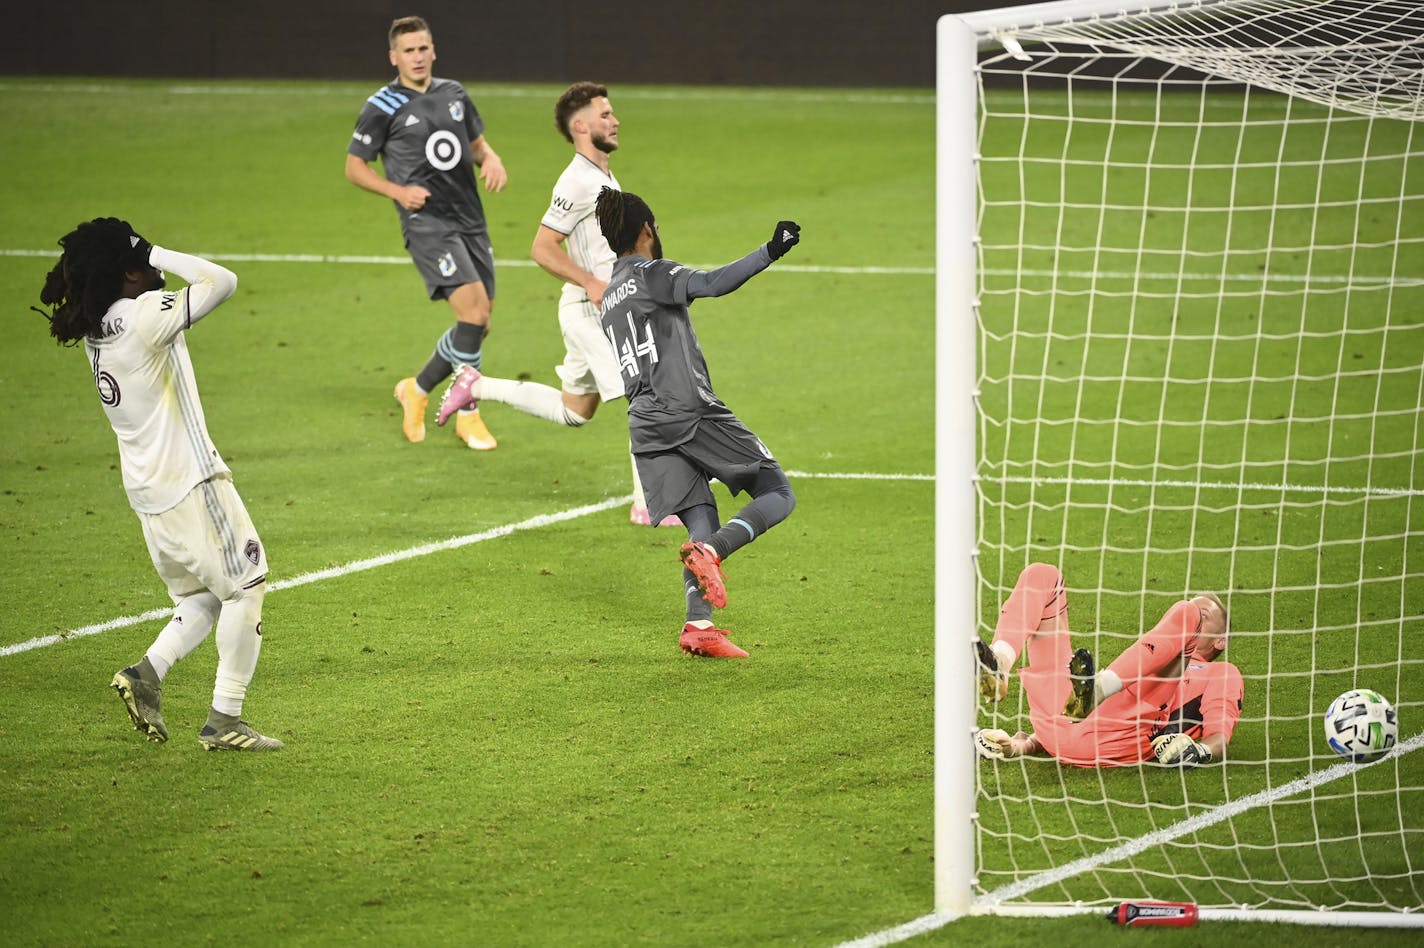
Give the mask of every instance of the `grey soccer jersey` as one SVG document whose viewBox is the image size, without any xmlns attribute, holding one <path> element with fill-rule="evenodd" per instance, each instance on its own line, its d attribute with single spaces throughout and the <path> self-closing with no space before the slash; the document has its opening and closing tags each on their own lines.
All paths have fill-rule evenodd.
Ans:
<svg viewBox="0 0 1424 948">
<path fill-rule="evenodd" d="M 468 94 L 457 81 L 434 78 L 424 94 L 393 81 L 369 97 L 358 119 L 347 152 L 369 163 L 380 156 L 387 179 L 397 184 L 424 186 L 431 194 L 421 211 L 409 212 L 396 203 L 404 232 L 454 229 L 463 232 L 485 233 L 486 223 L 476 184 L 470 143 L 482 136 L 484 124 Z"/>
<path fill-rule="evenodd" d="M 688 313 L 690 278 L 701 272 L 672 261 L 631 255 L 616 259 L 602 305 L 602 323 L 620 366 L 629 407 L 630 440 L 635 454 L 673 449 L 691 439 L 701 418 L 714 415 L 729 417 L 733 414 L 714 392 L 708 370 Z"/>
</svg>

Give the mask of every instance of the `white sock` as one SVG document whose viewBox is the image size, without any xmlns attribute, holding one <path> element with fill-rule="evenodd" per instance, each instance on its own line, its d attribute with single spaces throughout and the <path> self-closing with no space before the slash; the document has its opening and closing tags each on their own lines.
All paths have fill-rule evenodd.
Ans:
<svg viewBox="0 0 1424 948">
<path fill-rule="evenodd" d="M 216 643 L 219 658 L 213 695 L 213 709 L 225 715 L 240 716 L 245 693 L 254 673 L 262 641 L 260 631 L 261 613 L 265 590 L 265 583 L 255 589 L 245 591 L 236 598 L 224 602 L 217 622 Z"/>
<path fill-rule="evenodd" d="M 222 606 L 217 596 L 205 591 L 185 598 L 175 605 L 173 616 L 147 651 L 146 655 L 159 680 L 163 680 L 173 665 L 184 658 L 203 642 L 211 631 Z"/>
<path fill-rule="evenodd" d="M 524 412 L 558 424 L 575 427 L 585 424 L 589 420 L 565 408 L 561 391 L 540 383 L 508 380 L 482 376 L 470 391 L 479 399 L 503 403 Z"/>
<path fill-rule="evenodd" d="M 1122 690 L 1124 685 L 1119 676 L 1108 668 L 1097 673 L 1095 680 L 1095 703 L 1100 702 Z"/>
</svg>

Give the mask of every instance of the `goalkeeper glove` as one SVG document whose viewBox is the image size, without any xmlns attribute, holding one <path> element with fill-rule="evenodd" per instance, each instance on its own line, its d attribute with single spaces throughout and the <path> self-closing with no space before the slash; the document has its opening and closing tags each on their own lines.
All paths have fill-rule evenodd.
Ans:
<svg viewBox="0 0 1424 948">
<path fill-rule="evenodd" d="M 799 243 L 800 226 L 794 222 L 784 220 L 777 223 L 772 239 L 766 244 L 766 248 L 773 262 L 781 257 L 793 246 Z"/>
<path fill-rule="evenodd" d="M 999 729 L 978 729 L 974 735 L 975 748 L 979 756 L 988 759 L 1004 759 L 1008 756 L 1005 752 L 1005 748 L 1010 746 L 1010 737 L 1007 732 Z"/>
<path fill-rule="evenodd" d="M 1156 760 L 1163 765 L 1191 768 L 1211 763 L 1213 758 L 1209 748 L 1184 733 L 1177 732 L 1158 735 L 1150 741 Z"/>
</svg>

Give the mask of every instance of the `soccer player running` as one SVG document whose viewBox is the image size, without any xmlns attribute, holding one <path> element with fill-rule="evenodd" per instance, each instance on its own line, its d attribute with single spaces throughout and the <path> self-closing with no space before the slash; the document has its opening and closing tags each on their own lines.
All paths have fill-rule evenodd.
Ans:
<svg viewBox="0 0 1424 948">
<path fill-rule="evenodd" d="M 576 152 L 555 184 L 549 208 L 542 219 L 531 248 L 531 259 L 563 283 L 558 318 L 566 349 L 564 360 L 555 370 L 562 382 L 562 391 L 538 383 L 492 378 L 471 366 L 461 366 L 441 403 L 436 422 L 442 426 L 457 409 L 472 409 L 481 399 L 499 402 L 555 423 L 576 429 L 591 420 L 602 401 L 624 397 L 621 373 L 602 329 L 599 310 L 615 256 L 601 232 L 593 210 L 601 187 L 620 187 L 610 168 L 610 157 L 619 146 L 619 125 L 604 85 L 585 81 L 574 83 L 563 92 L 554 106 L 555 126 Z M 634 463 L 631 523 L 645 525 L 651 524 L 645 499 Z M 661 525 L 677 525 L 677 518 L 670 514 Z"/>
<path fill-rule="evenodd" d="M 100 400 L 118 440 L 124 488 L 140 521 L 149 553 L 176 606 L 171 619 L 139 662 L 116 673 L 112 681 L 136 729 L 155 742 L 167 741 L 168 731 L 161 712 L 161 684 L 173 665 L 192 652 L 216 625 L 218 661 L 212 706 L 198 739 L 207 750 L 276 750 L 284 742 L 258 733 L 240 716 L 261 648 L 261 621 L 267 570 L 265 552 L 226 466 L 207 432 L 184 333 L 234 293 L 238 281 L 232 272 L 205 259 L 150 245 L 123 220 L 102 217 L 83 224 L 60 239 L 61 259 L 48 274 L 39 298 L 50 310 L 50 332 L 62 345 L 83 342 Z M 181 291 L 165 291 L 164 270 L 179 276 L 190 284 Z"/>
<path fill-rule="evenodd" d="M 796 498 L 780 465 L 762 443 L 716 395 L 687 309 L 694 300 L 731 293 L 799 243 L 799 225 L 789 221 L 778 222 L 770 241 L 739 260 L 709 272 L 696 269 L 665 259 L 653 212 L 638 195 L 604 187 L 597 198 L 596 213 L 602 234 L 617 255 L 601 307 L 602 325 L 620 365 L 628 407 L 631 446 L 653 521 L 675 512 L 687 528 L 689 539 L 680 548 L 686 619 L 679 641 L 682 650 L 701 657 L 744 658 L 748 655 L 711 622 L 712 607 L 724 607 L 728 601 L 721 562 L 790 515 Z M 725 525 L 721 525 L 710 483 L 716 477 L 735 494 L 745 491 L 753 498 Z"/>
<path fill-rule="evenodd" d="M 456 323 L 440 336 L 427 363 L 415 376 L 401 379 L 393 392 L 403 410 L 402 431 L 411 443 L 425 438 L 425 414 L 430 392 L 461 365 L 480 366 L 483 340 L 488 331 L 495 286 L 493 257 L 482 204 L 474 180 L 475 167 L 488 191 L 499 192 L 508 180 L 502 161 L 485 139 L 483 121 L 463 87 L 455 81 L 435 78 L 431 71 L 436 58 L 431 29 L 421 17 L 406 17 L 393 21 L 389 31 L 389 61 L 397 70 L 397 78 L 368 98 L 352 135 L 345 164 L 345 177 L 361 188 L 391 199 L 396 204 L 407 249 L 424 280 L 430 299 L 445 299 L 453 311 Z M 471 448 L 488 451 L 498 445 L 476 410 L 462 412 L 455 425 L 456 435 Z M 383 163 L 384 177 L 370 166 L 378 156 Z"/>
<path fill-rule="evenodd" d="M 1033 733 L 981 730 L 975 735 L 979 754 L 998 759 L 1045 752 L 1064 763 L 1082 767 L 1131 765 L 1154 759 L 1163 764 L 1190 768 L 1222 759 L 1241 712 L 1244 688 L 1241 672 L 1228 661 L 1216 662 L 1228 645 L 1229 617 L 1219 597 L 1207 594 L 1173 604 L 1156 624 L 1098 674 L 1090 651 L 1071 647 L 1067 613 L 1068 601 L 1062 573 L 1050 564 L 1034 563 L 1022 572 L 1001 611 L 991 646 L 975 641 L 981 695 L 996 701 L 1008 694 L 1008 674 L 1021 654 L 1028 660 L 1019 673 L 1029 704 Z"/>
</svg>

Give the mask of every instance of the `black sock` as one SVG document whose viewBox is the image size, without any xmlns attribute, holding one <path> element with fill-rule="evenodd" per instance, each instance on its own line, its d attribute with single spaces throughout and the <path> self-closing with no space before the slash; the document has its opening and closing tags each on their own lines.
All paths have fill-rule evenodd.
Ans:
<svg viewBox="0 0 1424 948">
<path fill-rule="evenodd" d="M 416 378 L 417 383 L 425 392 L 431 392 L 452 373 L 454 365 L 471 365 L 478 369 L 481 365 L 482 340 L 485 334 L 484 327 L 471 323 L 457 322 L 453 327 L 441 336 L 428 362 Z"/>
</svg>

